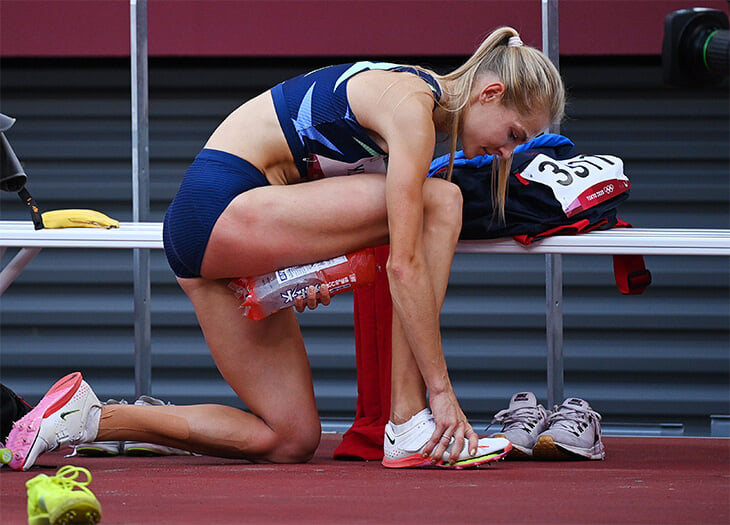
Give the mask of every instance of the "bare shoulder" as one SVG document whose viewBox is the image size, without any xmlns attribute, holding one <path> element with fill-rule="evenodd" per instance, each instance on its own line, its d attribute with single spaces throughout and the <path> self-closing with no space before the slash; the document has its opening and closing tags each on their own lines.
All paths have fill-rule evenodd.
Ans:
<svg viewBox="0 0 730 525">
<path fill-rule="evenodd" d="M 356 75 L 348 82 L 347 93 L 351 109 L 360 124 L 384 137 L 404 127 L 433 127 L 433 110 L 434 98 L 428 85 L 416 75 L 402 72 L 371 70 Z"/>
</svg>

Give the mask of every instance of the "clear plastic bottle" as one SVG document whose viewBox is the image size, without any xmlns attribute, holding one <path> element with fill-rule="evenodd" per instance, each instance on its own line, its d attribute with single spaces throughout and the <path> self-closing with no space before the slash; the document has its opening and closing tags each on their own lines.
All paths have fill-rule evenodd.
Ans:
<svg viewBox="0 0 730 525">
<path fill-rule="evenodd" d="M 309 286 L 314 286 L 318 290 L 322 284 L 327 284 L 330 295 L 335 295 L 374 283 L 376 268 L 374 248 L 367 248 L 350 254 L 315 263 L 281 269 L 264 275 L 231 280 L 229 286 L 239 298 L 244 298 L 242 305 L 243 315 L 254 320 L 262 319 L 279 310 L 293 306 L 296 297 L 305 295 Z"/>
</svg>

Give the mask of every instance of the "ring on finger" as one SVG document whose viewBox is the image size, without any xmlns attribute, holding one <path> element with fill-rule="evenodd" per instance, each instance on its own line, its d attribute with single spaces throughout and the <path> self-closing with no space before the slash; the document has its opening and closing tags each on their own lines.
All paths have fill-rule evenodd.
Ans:
<svg viewBox="0 0 730 525">
<path fill-rule="evenodd" d="M 441 439 L 445 439 L 450 441 L 451 437 L 445 434 L 444 433 L 441 437 Z"/>
</svg>

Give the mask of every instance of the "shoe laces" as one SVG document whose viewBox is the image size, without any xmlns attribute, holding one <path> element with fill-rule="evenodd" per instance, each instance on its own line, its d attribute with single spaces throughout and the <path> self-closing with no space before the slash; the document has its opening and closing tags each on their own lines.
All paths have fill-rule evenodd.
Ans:
<svg viewBox="0 0 730 525">
<path fill-rule="evenodd" d="M 93 492 L 88 487 L 92 479 L 92 475 L 88 469 L 71 465 L 65 465 L 58 470 L 55 476 L 37 476 L 26 482 L 26 486 L 30 488 L 34 485 L 42 482 L 51 483 L 63 490 L 71 490 L 78 489 L 92 496 Z M 82 472 L 86 477 L 86 481 L 78 481 L 78 477 Z"/>
<path fill-rule="evenodd" d="M 496 414 L 487 428 L 487 431 L 493 424 L 500 423 L 503 425 L 503 431 L 518 429 L 523 430 L 529 433 L 543 420 L 547 417 L 547 413 L 541 405 L 534 407 L 521 407 L 513 409 L 504 409 Z"/>
<path fill-rule="evenodd" d="M 548 426 L 550 429 L 559 428 L 568 431 L 579 437 L 593 422 L 598 423 L 601 419 L 600 414 L 593 410 L 588 408 L 569 407 L 564 404 L 559 406 L 556 405 L 554 410 L 548 418 Z"/>
</svg>

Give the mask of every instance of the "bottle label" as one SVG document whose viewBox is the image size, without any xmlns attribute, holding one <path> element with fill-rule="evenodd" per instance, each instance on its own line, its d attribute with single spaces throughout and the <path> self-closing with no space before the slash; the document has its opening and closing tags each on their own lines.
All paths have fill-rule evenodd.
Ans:
<svg viewBox="0 0 730 525">
<path fill-rule="evenodd" d="M 278 284 L 284 284 L 300 277 L 316 273 L 318 271 L 347 262 L 347 256 L 340 256 L 324 261 L 282 269 L 275 272 Z"/>
</svg>

